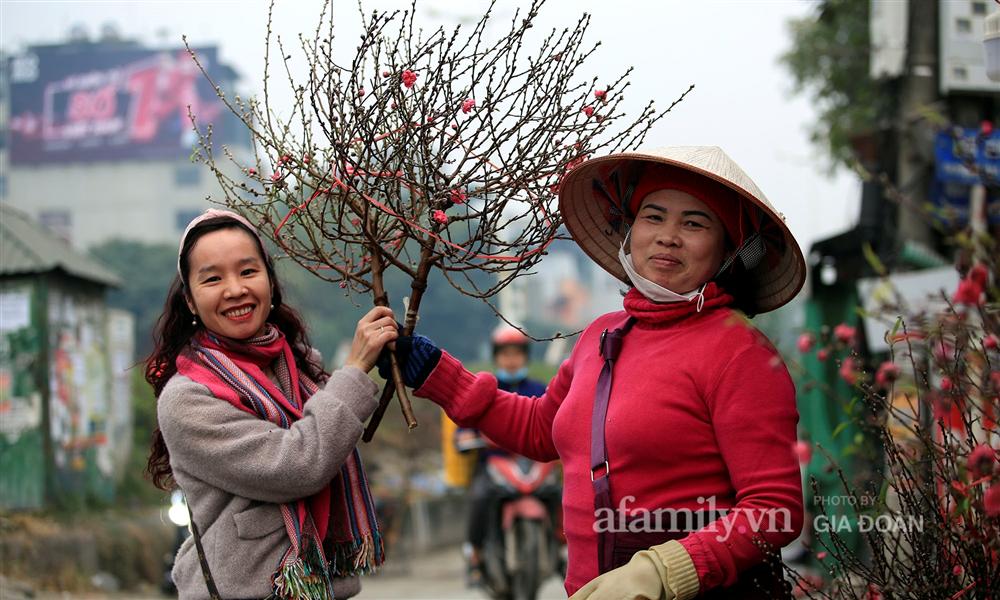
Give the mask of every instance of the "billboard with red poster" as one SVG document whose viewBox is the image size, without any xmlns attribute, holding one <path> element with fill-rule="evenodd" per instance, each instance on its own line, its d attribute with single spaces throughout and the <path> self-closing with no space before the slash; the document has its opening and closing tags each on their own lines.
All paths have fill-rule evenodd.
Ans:
<svg viewBox="0 0 1000 600">
<path fill-rule="evenodd" d="M 10 84 L 10 160 L 15 165 L 38 165 L 51 163 L 182 158 L 189 156 L 196 141 L 188 115 L 188 106 L 201 123 L 213 123 L 215 141 L 227 141 L 227 122 L 233 122 L 210 84 L 184 49 L 154 50 L 127 43 L 112 44 L 84 44 L 35 47 L 11 59 L 7 66 Z M 225 87 L 236 78 L 230 69 L 218 64 L 216 48 L 196 49 L 199 59 L 216 82 Z"/>
</svg>

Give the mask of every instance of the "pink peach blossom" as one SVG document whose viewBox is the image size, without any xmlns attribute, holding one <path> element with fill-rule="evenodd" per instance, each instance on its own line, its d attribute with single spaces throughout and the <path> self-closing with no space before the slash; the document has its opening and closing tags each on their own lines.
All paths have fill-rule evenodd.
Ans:
<svg viewBox="0 0 1000 600">
<path fill-rule="evenodd" d="M 890 361 L 884 361 L 879 367 L 876 373 L 875 382 L 879 387 L 888 387 L 888 384 L 898 379 L 901 371 L 899 366 Z"/>
<path fill-rule="evenodd" d="M 858 378 L 858 373 L 855 359 L 852 357 L 847 357 L 842 362 L 839 372 L 840 377 L 847 383 L 850 385 L 856 385 Z"/>
<path fill-rule="evenodd" d="M 984 507 L 987 515 L 993 517 L 1000 517 L 1000 484 L 994 484 L 984 493 Z"/>
<path fill-rule="evenodd" d="M 845 323 L 841 323 L 835 327 L 833 333 L 835 338 L 839 341 L 845 344 L 849 344 L 854 341 L 856 334 L 856 328 L 850 326 Z"/>
<path fill-rule="evenodd" d="M 961 280 L 957 289 L 952 298 L 953 303 L 971 306 L 977 306 L 982 304 L 983 286 L 970 277 Z"/>
<path fill-rule="evenodd" d="M 974 479 L 979 478 L 993 473 L 997 462 L 996 452 L 993 448 L 986 444 L 979 444 L 970 453 L 967 460 L 967 466 Z"/>
<path fill-rule="evenodd" d="M 997 336 L 993 334 L 989 334 L 984 338 L 983 343 L 985 348 L 989 350 L 994 350 L 998 348 L 998 340 Z"/>
<path fill-rule="evenodd" d="M 401 77 L 403 85 L 407 88 L 411 88 L 415 83 L 418 77 L 416 73 L 408 69 L 403 71 Z"/>
<path fill-rule="evenodd" d="M 811 461 L 812 453 L 811 445 L 807 441 L 798 440 L 793 445 L 793 451 L 800 464 L 806 464 Z"/>
<path fill-rule="evenodd" d="M 813 349 L 815 342 L 815 337 L 812 333 L 806 332 L 798 336 L 797 345 L 798 352 L 807 353 Z"/>
<path fill-rule="evenodd" d="M 984 288 L 987 286 L 989 277 L 989 271 L 987 267 L 981 263 L 977 263 L 968 272 L 967 277 L 975 282 L 979 285 Z"/>
</svg>

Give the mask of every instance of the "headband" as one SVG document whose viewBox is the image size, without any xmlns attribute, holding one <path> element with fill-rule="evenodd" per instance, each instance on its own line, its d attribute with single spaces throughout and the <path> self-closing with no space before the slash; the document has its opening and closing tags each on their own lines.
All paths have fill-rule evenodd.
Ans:
<svg viewBox="0 0 1000 600">
<path fill-rule="evenodd" d="M 178 249 L 177 270 L 178 275 L 183 281 L 183 275 L 181 271 L 181 256 L 187 238 L 191 230 L 201 223 L 208 220 L 218 218 L 228 218 L 242 225 L 248 230 L 254 234 L 260 246 L 265 261 L 270 265 L 270 260 L 266 253 L 262 238 L 255 227 L 246 218 L 239 214 L 232 211 L 211 208 L 206 210 L 201 214 L 190 221 L 186 227 L 181 237 Z"/>
</svg>

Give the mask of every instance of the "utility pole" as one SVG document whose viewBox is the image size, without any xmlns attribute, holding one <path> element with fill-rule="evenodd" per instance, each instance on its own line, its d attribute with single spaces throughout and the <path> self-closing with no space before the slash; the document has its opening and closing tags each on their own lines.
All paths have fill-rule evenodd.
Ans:
<svg viewBox="0 0 1000 600">
<path fill-rule="evenodd" d="M 896 243 L 898 249 L 907 241 L 913 241 L 932 248 L 932 234 L 925 217 L 918 210 L 926 203 L 932 164 L 933 133 L 922 113 L 939 100 L 938 87 L 938 2 L 930 0 L 909 0 L 906 69 L 901 86 L 897 132 L 897 185 L 911 201 L 912 209 L 902 205 L 898 206 Z"/>
<path fill-rule="evenodd" d="M 934 158 L 933 130 L 922 113 L 938 100 L 939 61 L 938 56 L 938 2 L 934 0 L 908 0 L 908 21 L 905 69 L 901 87 L 897 125 L 897 162 L 896 185 L 910 201 L 898 205 L 895 245 L 899 253 L 907 243 L 916 243 L 932 249 L 931 230 L 921 208 L 926 202 Z M 925 444 L 932 443 L 933 429 L 933 413 L 925 390 L 919 394 L 918 419 L 920 436 L 925 437 Z M 920 469 L 926 501 L 922 509 L 930 516 L 936 509 L 936 504 L 930 501 L 935 495 L 931 462 L 928 456 L 924 456 Z M 936 551 L 919 537 L 906 551 L 916 554 Z M 920 368 L 929 369 L 928 363 L 923 363 Z"/>
</svg>

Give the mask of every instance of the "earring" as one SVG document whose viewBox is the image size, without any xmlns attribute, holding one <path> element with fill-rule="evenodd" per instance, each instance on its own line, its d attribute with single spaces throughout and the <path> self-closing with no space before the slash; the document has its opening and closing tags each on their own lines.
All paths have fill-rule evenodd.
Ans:
<svg viewBox="0 0 1000 600">
<path fill-rule="evenodd" d="M 197 317 L 194 313 L 192 316 L 192 320 L 191 324 L 194 326 L 197 326 Z"/>
<path fill-rule="evenodd" d="M 274 309 L 274 305 L 272 302 L 270 305 L 270 309 L 272 310 Z"/>
</svg>

